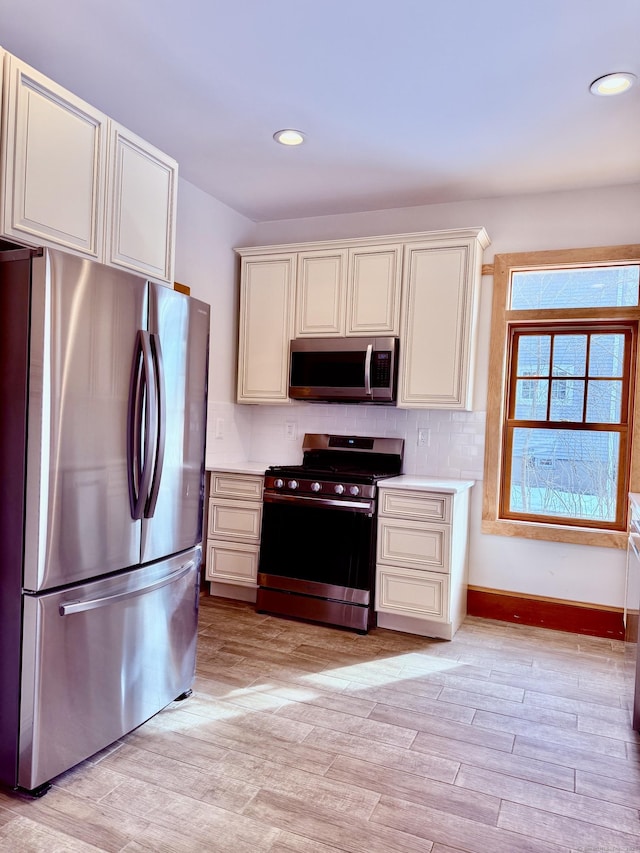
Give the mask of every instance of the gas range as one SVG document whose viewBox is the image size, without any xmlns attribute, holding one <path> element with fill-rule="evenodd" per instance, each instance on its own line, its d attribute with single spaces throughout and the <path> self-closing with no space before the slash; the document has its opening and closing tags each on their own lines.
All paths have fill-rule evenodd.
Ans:
<svg viewBox="0 0 640 853">
<path fill-rule="evenodd" d="M 337 436 L 325 434 L 306 434 L 303 444 L 303 464 L 299 465 L 272 466 L 265 472 L 265 491 L 291 495 L 348 499 L 374 498 L 376 493 L 376 483 L 381 479 L 399 474 L 402 468 L 403 440 L 394 438 L 375 438 L 352 436 Z"/>
<path fill-rule="evenodd" d="M 376 524 L 376 492 L 378 480 L 401 473 L 404 441 L 400 439 L 307 434 L 303 441 L 303 465 L 271 467 L 265 473 L 262 531 L 256 607 L 261 612 L 309 620 L 351 629 L 364 633 L 375 624 L 374 593 Z"/>
</svg>

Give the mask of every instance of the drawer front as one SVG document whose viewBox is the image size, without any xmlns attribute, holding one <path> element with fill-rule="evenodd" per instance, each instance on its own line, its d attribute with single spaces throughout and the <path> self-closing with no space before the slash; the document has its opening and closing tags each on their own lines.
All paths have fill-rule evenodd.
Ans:
<svg viewBox="0 0 640 853">
<path fill-rule="evenodd" d="M 209 504 L 207 536 L 213 538 L 219 538 L 254 542 L 258 542 L 260 538 L 262 511 L 262 504 L 252 504 L 248 502 L 232 501 L 222 501 L 210 498 Z"/>
<path fill-rule="evenodd" d="M 447 575 L 421 571 L 401 570 L 379 565 L 377 569 L 376 588 L 376 610 L 395 614 L 429 619 L 442 622 L 448 622 L 449 580 Z"/>
<path fill-rule="evenodd" d="M 253 587 L 257 586 L 257 577 L 259 557 L 259 546 L 239 543 L 214 540 L 208 540 L 207 544 L 206 565 L 206 580 L 217 581 Z"/>
<path fill-rule="evenodd" d="M 427 524 L 415 521 L 380 518 L 378 522 L 378 541 L 377 562 L 417 569 L 423 568 L 448 573 L 450 569 L 449 557 L 450 527 L 444 524 Z"/>
<path fill-rule="evenodd" d="M 251 500 L 262 500 L 263 483 L 264 477 L 257 475 L 243 475 L 213 471 L 210 476 L 210 496 L 216 496 L 226 498 L 237 498 Z"/>
<path fill-rule="evenodd" d="M 450 523 L 451 519 L 452 495 L 417 491 L 409 491 L 380 488 L 379 515 L 389 517 L 398 517 L 410 519 L 420 519 L 438 521 Z"/>
</svg>

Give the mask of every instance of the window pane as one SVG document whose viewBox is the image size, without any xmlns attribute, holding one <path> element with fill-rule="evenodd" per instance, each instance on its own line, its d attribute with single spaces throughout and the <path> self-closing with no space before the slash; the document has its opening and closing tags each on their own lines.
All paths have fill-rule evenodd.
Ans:
<svg viewBox="0 0 640 853">
<path fill-rule="evenodd" d="M 633 306 L 638 305 L 638 293 L 640 266 L 636 265 L 521 271 L 512 273 L 510 307 L 515 310 L 563 308 Z"/>
<path fill-rule="evenodd" d="M 546 420 L 547 414 L 547 410 L 548 380 L 524 379 L 519 379 L 516 384 L 516 395 L 515 418 L 519 420 Z"/>
<path fill-rule="evenodd" d="M 609 334 L 595 334 L 591 336 L 591 342 L 589 372 L 589 376 L 623 377 L 624 348 L 625 340 L 623 334 Z"/>
<path fill-rule="evenodd" d="M 586 371 L 587 335 L 556 334 L 554 338 L 552 372 L 554 376 L 584 376 Z"/>
<path fill-rule="evenodd" d="M 518 359 L 517 372 L 518 376 L 547 376 L 549 373 L 550 351 L 551 339 L 550 335 L 519 335 L 518 340 Z"/>
<path fill-rule="evenodd" d="M 584 392 L 585 384 L 583 380 L 552 379 L 551 392 L 550 421 L 564 421 L 583 422 Z"/>
<path fill-rule="evenodd" d="M 620 439 L 619 433 L 579 431 L 515 428 L 513 432 L 509 510 L 517 513 L 610 522 L 615 521 Z"/>
<path fill-rule="evenodd" d="M 597 380 L 588 382 L 588 391 L 586 420 L 590 423 L 619 423 L 621 419 L 622 389 L 622 382 L 614 380 Z"/>
</svg>

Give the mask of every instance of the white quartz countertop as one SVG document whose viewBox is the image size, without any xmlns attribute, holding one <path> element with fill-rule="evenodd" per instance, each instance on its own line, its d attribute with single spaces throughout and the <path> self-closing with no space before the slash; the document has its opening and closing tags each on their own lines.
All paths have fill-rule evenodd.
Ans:
<svg viewBox="0 0 640 853">
<path fill-rule="evenodd" d="M 268 463 L 263 461 L 252 461 L 240 460 L 238 461 L 228 461 L 219 463 L 207 461 L 206 466 L 206 471 L 218 471 L 227 473 L 250 474 L 264 474 L 266 470 L 272 463 Z"/>
<path fill-rule="evenodd" d="M 429 491 L 434 491 L 453 494 L 465 491 L 473 486 L 475 482 L 474 480 L 463 480 L 406 474 L 382 480 L 378 484 L 378 488 L 391 489 L 409 489 Z"/>
</svg>

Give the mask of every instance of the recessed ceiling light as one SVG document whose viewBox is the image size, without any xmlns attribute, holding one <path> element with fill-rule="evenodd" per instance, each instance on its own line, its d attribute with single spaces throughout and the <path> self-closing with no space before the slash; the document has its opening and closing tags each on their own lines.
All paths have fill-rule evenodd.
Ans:
<svg viewBox="0 0 640 853">
<path fill-rule="evenodd" d="M 273 136 L 275 141 L 281 144 L 289 146 L 294 146 L 302 144 L 304 141 L 304 136 L 300 131 L 292 129 L 284 129 L 276 132 Z"/>
<path fill-rule="evenodd" d="M 590 91 L 596 95 L 613 95 L 620 94 L 628 90 L 635 82 L 637 78 L 634 74 L 627 72 L 618 72 L 605 75 L 593 81 L 590 87 Z"/>
</svg>

